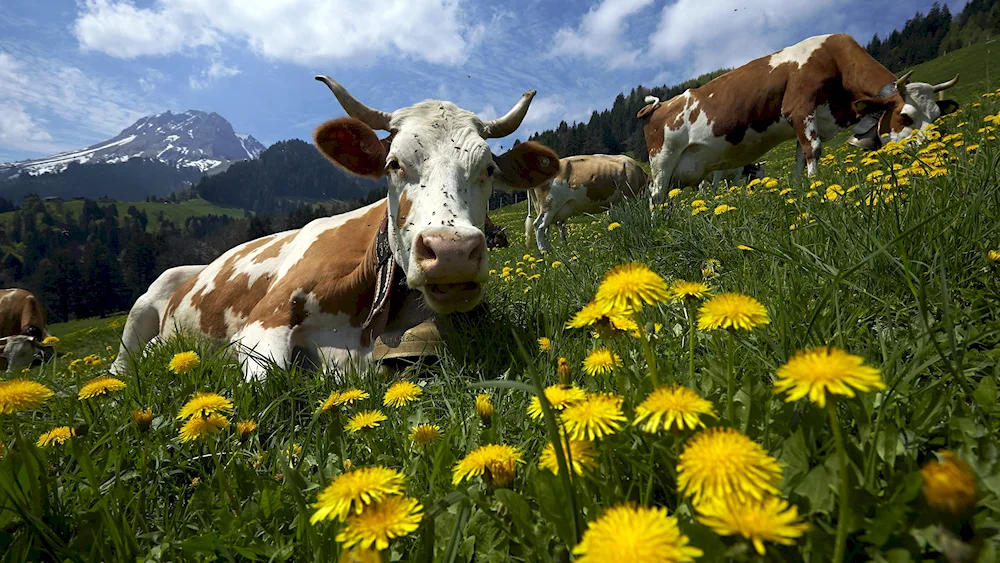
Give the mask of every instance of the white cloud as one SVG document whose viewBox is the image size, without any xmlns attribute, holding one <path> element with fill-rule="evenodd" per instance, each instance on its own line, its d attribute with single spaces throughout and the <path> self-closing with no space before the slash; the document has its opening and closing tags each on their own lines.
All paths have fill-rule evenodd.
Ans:
<svg viewBox="0 0 1000 563">
<path fill-rule="evenodd" d="M 236 67 L 227 67 L 219 59 L 213 59 L 209 67 L 196 76 L 189 77 L 189 84 L 192 89 L 197 90 L 205 89 L 219 79 L 235 76 L 242 72 Z"/>
<path fill-rule="evenodd" d="M 604 0 L 600 4 L 592 8 L 583 18 L 577 29 L 563 28 L 557 31 L 550 55 L 557 56 L 579 57 L 601 61 L 611 69 L 634 66 L 641 51 L 630 49 L 621 36 L 627 33 L 626 19 L 650 5 L 653 0 Z"/>
<path fill-rule="evenodd" d="M 145 75 L 139 78 L 138 81 L 139 85 L 143 92 L 150 93 L 154 91 L 157 87 L 157 85 L 165 81 L 167 77 L 161 72 L 154 69 L 147 69 Z"/>
<path fill-rule="evenodd" d="M 33 152 L 48 153 L 77 148 L 98 141 L 104 136 L 116 134 L 142 116 L 154 113 L 155 108 L 142 101 L 132 92 L 108 80 L 58 60 L 48 59 L 17 51 L 0 52 L 0 114 L 4 123 L 0 126 L 0 146 Z M 53 130 L 55 120 L 65 125 Z"/>
<path fill-rule="evenodd" d="M 838 0 L 814 0 L 807 2 L 796 0 L 758 0 L 754 2 L 743 0 L 679 0 L 664 7 L 657 30 L 649 37 L 650 57 L 664 61 L 680 63 L 687 75 L 695 75 L 725 67 L 737 67 L 755 58 L 766 55 L 806 38 L 800 35 L 802 29 L 814 29 L 817 35 L 832 32 L 823 30 L 838 28 L 829 18 L 840 18 L 837 12 L 842 5 Z"/>
<path fill-rule="evenodd" d="M 269 59 L 309 66 L 333 62 L 354 62 L 372 60 L 378 55 L 395 54 L 439 64 L 458 65 L 466 60 L 472 47 L 485 36 L 485 26 L 465 24 L 458 0 L 396 0 L 377 2 L 355 2 L 351 0 L 271 0 L 264 2 L 248 2 L 244 0 L 157 0 L 151 8 L 138 8 L 129 0 L 86 0 L 74 25 L 74 31 L 82 49 L 98 51 L 121 58 L 178 53 L 202 46 L 218 46 L 227 41 L 245 43 L 256 53 Z"/>
<path fill-rule="evenodd" d="M 486 121 L 496 119 L 499 115 L 496 109 L 493 104 L 487 103 L 481 110 L 475 113 L 481 120 Z"/>
</svg>

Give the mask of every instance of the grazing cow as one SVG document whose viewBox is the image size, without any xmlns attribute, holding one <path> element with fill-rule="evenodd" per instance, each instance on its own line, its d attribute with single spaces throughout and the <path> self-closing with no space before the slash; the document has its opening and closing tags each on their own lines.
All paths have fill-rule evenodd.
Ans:
<svg viewBox="0 0 1000 563">
<path fill-rule="evenodd" d="M 525 222 L 525 242 L 530 248 L 533 229 L 539 250 L 543 252 L 549 252 L 548 227 L 557 223 L 564 243 L 566 239 L 565 223 L 568 218 L 587 213 L 595 213 L 608 210 L 610 205 L 626 197 L 638 197 L 645 193 L 648 177 L 637 162 L 625 155 L 605 155 L 600 154 L 574 156 L 561 159 L 559 173 L 550 180 L 537 186 L 528 192 L 528 210 Z M 531 215 L 532 204 L 536 209 L 537 216 L 533 221 Z"/>
<path fill-rule="evenodd" d="M 552 150 L 530 141 L 496 157 L 486 141 L 513 133 L 522 121 L 536 91 L 528 91 L 506 115 L 488 122 L 448 101 L 429 100 L 391 112 L 375 110 L 355 99 L 341 84 L 320 75 L 350 117 L 331 120 L 317 127 L 313 139 L 320 152 L 335 164 L 355 174 L 375 179 L 387 177 L 387 199 L 347 213 L 316 219 L 299 229 L 273 234 L 232 248 L 172 290 L 135 305 L 124 330 L 140 337 L 122 343 L 122 355 L 141 353 L 146 335 L 168 336 L 181 329 L 232 343 L 247 379 L 261 379 L 272 364 L 285 368 L 301 360 L 314 367 L 344 369 L 353 364 L 362 369 L 371 363 L 374 340 L 390 340 L 427 319 L 428 310 L 441 314 L 470 310 L 480 302 L 488 268 L 484 228 L 488 201 L 494 186 L 523 191 L 548 179 L 558 171 L 558 157 Z M 378 139 L 375 130 L 389 131 L 388 138 Z"/>
<path fill-rule="evenodd" d="M 806 164 L 810 177 L 816 173 L 822 145 L 844 128 L 857 124 L 851 142 L 867 150 L 880 147 L 879 133 L 888 133 L 892 140 L 900 140 L 926 128 L 933 120 L 958 108 L 956 101 L 934 99 L 934 94 L 955 85 L 958 78 L 935 86 L 924 83 L 909 83 L 910 72 L 898 79 L 847 34 L 815 36 L 768 56 L 762 57 L 663 103 L 653 96 L 646 97 L 648 103 L 636 116 L 643 121 L 653 178 L 651 192 L 654 204 L 662 202 L 669 188 L 696 185 L 711 171 L 746 166 L 785 140 L 797 139 L 797 175 Z"/>
<path fill-rule="evenodd" d="M 487 249 L 502 248 L 509 247 L 509 241 L 505 229 L 497 225 L 487 216 L 486 218 L 484 231 L 486 238 Z"/>
<path fill-rule="evenodd" d="M 41 304 L 33 294 L 23 289 L 0 289 L 0 349 L 9 371 L 30 365 L 36 357 L 47 362 L 54 354 L 54 347 L 42 344 L 43 339 L 48 336 L 45 314 Z"/>
</svg>

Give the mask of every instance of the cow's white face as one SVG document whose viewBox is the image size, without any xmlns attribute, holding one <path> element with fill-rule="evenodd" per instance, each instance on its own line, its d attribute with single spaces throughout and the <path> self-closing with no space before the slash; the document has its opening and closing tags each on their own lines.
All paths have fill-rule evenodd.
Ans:
<svg viewBox="0 0 1000 563">
<path fill-rule="evenodd" d="M 935 100 L 934 85 L 926 83 L 908 83 L 905 88 L 905 94 L 903 104 L 897 115 L 893 116 L 889 134 L 891 140 L 898 141 L 907 138 L 916 133 L 922 133 L 930 124 L 943 115 L 954 112 L 958 109 L 958 104 L 951 100 Z"/>
<path fill-rule="evenodd" d="M 351 117 L 330 121 L 317 128 L 314 139 L 321 152 L 337 164 L 357 174 L 376 178 L 387 177 L 390 244 L 395 259 L 406 274 L 408 286 L 422 292 L 428 305 L 439 314 L 470 310 L 479 303 L 489 270 L 484 231 L 488 201 L 494 187 L 526 190 L 551 178 L 559 169 L 558 156 L 548 148 L 528 141 L 499 156 L 493 155 L 485 139 L 505 136 L 513 132 L 524 117 L 535 91 L 527 92 L 511 112 L 499 119 L 487 122 L 449 102 L 427 101 L 389 113 L 370 109 L 353 99 L 340 85 L 325 77 L 317 77 L 329 86 Z M 372 128 L 390 130 L 390 137 L 379 141 Z"/>
</svg>

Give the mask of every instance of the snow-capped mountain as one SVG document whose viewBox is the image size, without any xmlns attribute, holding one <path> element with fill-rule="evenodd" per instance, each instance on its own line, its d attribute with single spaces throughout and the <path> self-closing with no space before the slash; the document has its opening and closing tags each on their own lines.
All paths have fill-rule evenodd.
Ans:
<svg viewBox="0 0 1000 563">
<path fill-rule="evenodd" d="M 234 161 L 256 159 L 265 147 L 249 134 L 235 133 L 230 123 L 216 113 L 189 110 L 178 114 L 167 112 L 141 118 L 112 139 L 80 150 L 67 152 L 40 159 L 4 164 L 0 164 L 0 179 L 11 179 L 23 174 L 34 176 L 42 174 L 63 172 L 70 163 L 115 163 L 137 158 L 147 158 L 171 164 L 179 169 L 191 168 L 205 173 L 219 169 Z"/>
</svg>

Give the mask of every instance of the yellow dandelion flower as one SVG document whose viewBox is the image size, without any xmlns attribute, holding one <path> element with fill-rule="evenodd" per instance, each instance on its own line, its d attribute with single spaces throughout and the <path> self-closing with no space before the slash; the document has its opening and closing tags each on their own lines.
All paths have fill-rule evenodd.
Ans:
<svg viewBox="0 0 1000 563">
<path fill-rule="evenodd" d="M 718 418 L 711 402 L 699 396 L 695 391 L 683 386 L 672 387 L 662 387 L 652 392 L 635 410 L 636 415 L 632 424 L 638 425 L 646 421 L 641 427 L 647 432 L 654 433 L 661 429 L 669 431 L 676 424 L 677 430 L 692 429 L 705 426 L 699 415 L 706 415 Z"/>
<path fill-rule="evenodd" d="M 593 301 L 603 304 L 608 311 L 617 306 L 623 309 L 627 307 L 637 311 L 641 309 L 644 304 L 652 305 L 669 299 L 669 292 L 665 280 L 646 266 L 638 263 L 628 263 L 615 268 L 605 276 L 600 285 Z"/>
<path fill-rule="evenodd" d="M 630 307 L 613 306 L 609 308 L 605 304 L 594 301 L 588 304 L 575 314 L 573 318 L 565 324 L 567 328 L 581 328 L 593 326 L 603 335 L 608 336 L 615 331 L 624 331 L 633 330 L 638 327 L 633 320 L 634 312 Z"/>
<path fill-rule="evenodd" d="M 89 381 L 81 388 L 78 394 L 78 400 L 88 399 L 124 389 L 126 385 L 122 380 L 108 376 L 100 376 Z"/>
<path fill-rule="evenodd" d="M 197 415 L 188 420 L 180 430 L 179 437 L 182 442 L 186 442 L 191 441 L 216 433 L 229 426 L 229 420 L 220 414 L 213 413 L 206 416 Z"/>
<path fill-rule="evenodd" d="M 45 337 L 42 342 L 43 345 L 52 345 L 56 344 L 60 342 L 60 340 L 58 337 L 49 335 Z"/>
<path fill-rule="evenodd" d="M 724 293 L 707 300 L 699 310 L 698 321 L 698 327 L 702 330 L 710 330 L 720 328 L 737 328 L 747 330 L 770 323 L 767 309 L 754 298 L 739 293 Z"/>
<path fill-rule="evenodd" d="M 709 285 L 699 282 L 692 282 L 681 280 L 677 280 L 671 284 L 670 289 L 671 298 L 676 301 L 683 301 L 689 299 L 699 299 L 711 293 Z"/>
<path fill-rule="evenodd" d="M 1000 262 L 1000 250 L 989 250 L 987 253 L 987 258 L 992 261 L 996 262 Z"/>
<path fill-rule="evenodd" d="M 716 206 L 714 210 L 714 215 L 720 215 L 737 209 L 736 207 L 725 204 L 721 204 Z"/>
<path fill-rule="evenodd" d="M 551 350 L 551 340 L 547 337 L 541 337 L 537 339 L 537 340 L 540 352 L 547 352 Z"/>
<path fill-rule="evenodd" d="M 438 425 L 425 424 L 421 424 L 411 429 L 409 439 L 419 447 L 424 447 L 437 440 L 440 436 L 441 430 Z"/>
<path fill-rule="evenodd" d="M 765 182 L 765 188 L 775 188 L 778 184 L 777 180 L 773 179 L 770 179 Z"/>
<path fill-rule="evenodd" d="M 623 397 L 610 394 L 589 394 L 585 399 L 567 406 L 562 412 L 561 419 L 565 426 L 567 434 L 570 439 L 579 440 L 587 439 L 592 440 L 616 433 L 621 428 L 620 423 L 627 421 L 622 412 Z"/>
<path fill-rule="evenodd" d="M 153 418 L 153 412 L 151 408 L 144 409 L 138 409 L 131 411 L 130 416 L 133 422 L 138 426 L 141 431 L 146 431 L 149 427 Z"/>
<path fill-rule="evenodd" d="M 613 222 L 608 225 L 607 229 L 608 231 L 612 231 L 623 226 L 618 222 Z"/>
<path fill-rule="evenodd" d="M 54 395 L 53 391 L 44 385 L 36 382 L 24 379 L 13 379 L 6 381 L 0 381 L 0 414 L 11 414 L 36 409 L 44 403 Z"/>
<path fill-rule="evenodd" d="M 698 521 L 712 529 L 717 534 L 723 536 L 740 535 L 751 541 L 758 554 L 765 555 L 764 541 L 785 545 L 794 545 L 795 539 L 800 537 L 809 529 L 809 525 L 800 520 L 797 507 L 780 498 L 771 496 L 758 500 L 751 499 L 743 501 L 727 496 L 719 496 L 697 506 Z"/>
<path fill-rule="evenodd" d="M 738 250 L 746 252 L 755 250 L 751 247 L 746 245 L 740 244 L 741 245 L 736 245 Z"/>
<path fill-rule="evenodd" d="M 920 470 L 923 481 L 923 494 L 929 505 L 936 510 L 950 516 L 959 517 L 969 516 L 978 500 L 978 488 L 976 476 L 969 464 L 959 458 L 951 451 L 943 450 L 938 452 L 940 460 L 931 460 Z"/>
<path fill-rule="evenodd" d="M 368 429 L 373 429 L 380 426 L 380 423 L 388 419 L 380 410 L 367 410 L 358 413 L 349 421 L 345 427 L 348 432 L 353 433 Z"/>
<path fill-rule="evenodd" d="M 708 207 L 703 206 L 692 209 L 691 215 L 694 216 L 706 212 L 708 212 Z"/>
<path fill-rule="evenodd" d="M 317 501 L 311 506 L 317 509 L 309 521 L 314 524 L 322 520 L 345 520 L 350 514 L 360 514 L 366 506 L 392 496 L 404 494 L 405 475 L 397 470 L 381 466 L 374 466 L 344 473 L 338 477 L 317 495 Z"/>
<path fill-rule="evenodd" d="M 584 390 L 574 386 L 564 387 L 561 383 L 547 387 L 544 391 L 545 396 L 551 407 L 555 410 L 561 411 L 568 406 L 586 398 L 586 393 Z M 540 399 L 536 396 L 533 396 L 527 409 L 527 414 L 533 419 L 537 419 L 543 416 Z"/>
<path fill-rule="evenodd" d="M 627 561 L 631 563 L 690 563 L 703 554 L 702 550 L 689 545 L 690 539 L 680 532 L 676 517 L 669 517 L 665 508 L 655 507 L 642 507 L 625 504 L 610 508 L 598 518 L 589 524 L 580 542 L 573 550 L 577 563 L 605 563 L 613 561 Z"/>
<path fill-rule="evenodd" d="M 417 530 L 423 517 L 423 506 L 414 498 L 393 496 L 378 502 L 359 514 L 350 516 L 335 539 L 347 548 L 358 545 L 365 549 L 374 548 L 379 551 L 387 549 L 391 539 L 405 536 Z"/>
<path fill-rule="evenodd" d="M 68 426 L 60 426 L 62 427 L 57 427 L 41 435 L 36 444 L 39 447 L 44 447 L 52 445 L 59 445 L 63 444 L 76 434 L 74 430 Z"/>
<path fill-rule="evenodd" d="M 355 388 L 351 388 L 343 391 L 332 391 L 327 399 L 320 404 L 316 412 L 331 412 L 343 405 L 349 405 L 353 403 L 371 397 L 368 393 L 362 390 Z"/>
<path fill-rule="evenodd" d="M 416 401 L 422 395 L 422 389 L 412 382 L 403 380 L 395 383 L 386 391 L 383 403 L 385 406 L 400 407 L 410 402 Z"/>
<path fill-rule="evenodd" d="M 255 420 L 251 419 L 252 420 L 241 421 L 237 423 L 237 429 L 240 441 L 245 442 L 258 427 L 258 425 Z"/>
<path fill-rule="evenodd" d="M 206 393 L 202 392 L 194 395 L 181 409 L 176 418 L 181 419 L 187 418 L 195 416 L 205 417 L 215 413 L 225 413 L 233 411 L 233 403 L 228 399 L 216 393 Z"/>
<path fill-rule="evenodd" d="M 782 476 L 782 471 L 777 461 L 758 444 L 734 429 L 715 427 L 702 431 L 687 441 L 678 463 L 678 489 L 687 497 L 692 497 L 695 505 L 715 497 L 733 495 L 742 500 L 748 498 L 763 499 L 766 494 L 777 495 Z"/>
<path fill-rule="evenodd" d="M 324 412 L 322 413 L 330 412 L 337 408 L 340 404 L 339 401 L 340 395 L 339 391 L 333 390 L 326 400 L 321 402 L 316 412 Z"/>
<path fill-rule="evenodd" d="M 672 189 L 668 192 L 668 197 L 672 199 L 677 197 L 677 196 L 681 194 L 681 189 L 676 188 Z"/>
<path fill-rule="evenodd" d="M 196 368 L 200 363 L 200 359 L 197 353 L 193 351 L 186 351 L 174 355 L 168 365 L 168 369 L 179 375 L 187 373 Z"/>
<path fill-rule="evenodd" d="M 563 440 L 563 447 L 564 455 L 568 453 L 567 463 L 569 463 L 573 472 L 578 475 L 583 475 L 585 469 L 592 469 L 598 465 L 598 455 L 592 441 L 586 440 Z M 558 463 L 553 442 L 548 442 L 544 448 L 539 461 L 538 468 L 550 471 L 554 474 L 558 474 Z"/>
<path fill-rule="evenodd" d="M 854 390 L 867 391 L 886 388 L 878 369 L 865 365 L 862 358 L 835 347 L 818 347 L 797 353 L 777 370 L 777 378 L 774 384 L 776 393 L 787 392 L 786 402 L 791 402 L 807 396 L 821 408 L 826 406 L 827 393 L 851 397 L 855 394 Z"/>
<path fill-rule="evenodd" d="M 583 368 L 585 373 L 592 376 L 604 375 L 612 372 L 614 368 L 622 364 L 622 360 L 617 354 L 606 348 L 601 348 L 591 352 L 583 361 Z"/>
<path fill-rule="evenodd" d="M 477 394 L 475 401 L 475 409 L 477 413 L 484 422 L 488 422 L 492 417 L 494 413 L 494 407 L 488 395 L 484 393 Z"/>
<path fill-rule="evenodd" d="M 503 444 L 487 444 L 472 451 L 461 460 L 456 463 L 453 469 L 453 485 L 457 485 L 463 481 L 475 477 L 485 475 L 497 486 L 504 487 L 512 483 L 515 475 L 516 464 L 524 463 L 523 456 L 518 448 Z"/>
</svg>

